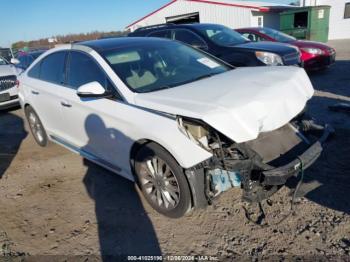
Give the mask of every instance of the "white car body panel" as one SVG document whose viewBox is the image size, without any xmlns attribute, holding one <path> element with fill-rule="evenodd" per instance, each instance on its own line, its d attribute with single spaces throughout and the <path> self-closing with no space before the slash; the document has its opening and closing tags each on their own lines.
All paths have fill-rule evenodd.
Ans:
<svg viewBox="0 0 350 262">
<path fill-rule="evenodd" d="M 256 139 L 260 133 L 274 130 L 284 125 L 304 109 L 307 101 L 312 97 L 314 91 L 311 82 L 303 69 L 295 67 L 256 67 L 252 68 L 239 68 L 222 74 L 174 88 L 145 94 L 136 94 L 135 103 L 140 106 L 174 114 L 201 119 L 234 141 L 238 143 Z"/>
</svg>

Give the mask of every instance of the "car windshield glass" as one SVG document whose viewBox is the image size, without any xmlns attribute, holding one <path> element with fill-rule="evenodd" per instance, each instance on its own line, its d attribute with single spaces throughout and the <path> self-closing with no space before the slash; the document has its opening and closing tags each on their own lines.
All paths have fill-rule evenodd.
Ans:
<svg viewBox="0 0 350 262">
<path fill-rule="evenodd" d="M 231 67 L 209 56 L 186 45 L 173 41 L 153 41 L 151 42 L 141 42 L 140 44 L 104 51 L 101 53 L 109 63 L 112 68 L 121 79 L 132 91 L 142 93 L 150 92 L 170 88 L 195 81 L 210 76 L 228 71 Z"/>
<path fill-rule="evenodd" d="M 219 25 L 208 25 L 204 26 L 201 26 L 197 28 L 207 37 L 212 41 L 217 44 L 223 46 L 232 46 L 249 42 L 249 39 L 246 38 L 237 32 L 227 27 Z"/>
<path fill-rule="evenodd" d="M 276 30 L 269 28 L 262 28 L 258 30 L 260 31 L 259 32 L 263 34 L 267 35 L 272 38 L 278 41 L 279 42 L 290 42 L 295 40 L 297 39 L 291 36 Z"/>
<path fill-rule="evenodd" d="M 0 57 L 0 65 L 7 65 L 8 64 L 6 60 L 2 57 Z"/>
</svg>

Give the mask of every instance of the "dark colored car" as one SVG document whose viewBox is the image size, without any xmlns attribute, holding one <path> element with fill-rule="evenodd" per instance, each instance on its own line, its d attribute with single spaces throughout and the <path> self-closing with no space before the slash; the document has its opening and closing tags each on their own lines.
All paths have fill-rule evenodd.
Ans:
<svg viewBox="0 0 350 262">
<path fill-rule="evenodd" d="M 35 59 L 39 57 L 40 55 L 46 51 L 47 50 L 37 50 L 39 51 L 25 52 L 19 52 L 17 55 L 17 57 L 18 63 L 16 63 L 16 67 L 22 69 L 22 70 L 26 70 L 32 63 Z"/>
<path fill-rule="evenodd" d="M 238 33 L 227 27 L 215 24 L 164 24 L 140 28 L 127 36 L 136 36 L 159 37 L 167 38 L 180 41 L 209 53 L 234 66 L 253 66 L 276 65 L 300 65 L 300 53 L 298 49 L 292 46 L 287 44 L 267 42 L 262 43 L 256 42 L 252 42 Z"/>
<path fill-rule="evenodd" d="M 303 65 L 306 70 L 318 70 L 326 68 L 333 64 L 335 61 L 336 53 L 335 49 L 326 45 L 322 43 L 312 41 L 298 40 L 296 38 L 274 29 L 263 27 L 256 27 L 252 28 L 246 28 L 236 29 L 236 31 L 240 33 L 245 37 L 254 42 L 265 41 L 278 42 L 287 43 L 298 47 L 301 53 L 301 58 Z"/>
</svg>

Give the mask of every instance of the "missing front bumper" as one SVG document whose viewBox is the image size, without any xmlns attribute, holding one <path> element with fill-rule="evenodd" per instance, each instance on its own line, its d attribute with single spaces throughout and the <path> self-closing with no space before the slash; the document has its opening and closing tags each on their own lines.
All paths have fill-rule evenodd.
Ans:
<svg viewBox="0 0 350 262">
<path fill-rule="evenodd" d="M 323 150 L 323 144 L 327 139 L 334 131 L 333 127 L 326 125 L 323 132 L 322 136 L 314 143 L 304 152 L 288 164 L 268 170 L 262 172 L 264 179 L 263 183 L 266 185 L 281 185 L 285 184 L 290 177 L 295 176 L 300 172 L 300 167 L 302 163 L 304 170 L 310 166 L 318 159 L 321 154 Z"/>
<path fill-rule="evenodd" d="M 214 157 L 190 169 L 186 170 L 186 174 L 191 188 L 193 199 L 193 205 L 196 207 L 204 207 L 209 204 L 222 192 L 226 191 L 227 188 L 218 193 L 211 177 L 215 169 L 218 169 L 239 174 L 243 191 L 243 200 L 251 202 L 259 202 L 271 196 L 280 188 L 293 176 L 297 176 L 301 168 L 301 164 L 304 170 L 312 165 L 319 157 L 323 150 L 323 144 L 334 131 L 332 127 L 328 125 L 321 126 L 312 120 L 307 120 L 303 119 L 297 119 L 293 122 L 295 129 L 292 136 L 289 128 L 272 131 L 270 134 L 265 134 L 252 143 L 235 144 L 234 148 L 240 151 L 245 158 L 243 159 L 238 159 Z M 276 141 L 282 142 L 280 146 L 289 148 L 283 153 L 281 158 L 273 159 L 273 156 L 278 152 L 278 147 L 271 149 Z M 303 146 L 299 148 L 298 140 Z M 291 148 L 298 148 L 295 152 Z M 297 135 L 303 138 L 296 139 Z M 284 140 L 290 140 L 287 144 Z"/>
</svg>

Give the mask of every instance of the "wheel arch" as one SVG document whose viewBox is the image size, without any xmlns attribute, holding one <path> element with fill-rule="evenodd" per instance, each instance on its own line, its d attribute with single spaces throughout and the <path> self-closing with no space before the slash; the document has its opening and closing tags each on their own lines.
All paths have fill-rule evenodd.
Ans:
<svg viewBox="0 0 350 262">
<path fill-rule="evenodd" d="M 150 139 L 140 139 L 136 141 L 135 141 L 131 148 L 130 153 L 130 158 L 129 156 L 130 162 L 130 168 L 136 182 L 137 184 L 137 176 L 135 172 L 135 159 L 136 155 L 141 148 L 147 144 L 152 143 L 153 143 L 159 146 L 165 150 L 176 162 L 181 168 L 183 170 L 183 174 L 188 184 L 191 194 L 191 207 L 193 207 L 195 203 L 194 204 L 193 188 L 191 184 L 191 182 L 186 174 L 185 169 L 179 163 L 175 156 L 168 150 L 163 146 L 157 142 Z"/>
</svg>

